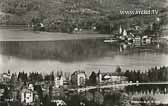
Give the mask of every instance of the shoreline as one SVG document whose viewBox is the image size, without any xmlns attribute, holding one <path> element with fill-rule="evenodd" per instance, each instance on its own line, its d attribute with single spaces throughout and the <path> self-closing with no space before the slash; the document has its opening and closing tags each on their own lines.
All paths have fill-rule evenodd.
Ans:
<svg viewBox="0 0 168 106">
<path fill-rule="evenodd" d="M 65 40 L 71 40 L 86 39 L 90 39 L 105 38 L 114 36 L 110 34 L 105 34 L 89 33 L 75 33 L 71 34 L 67 33 L 53 32 L 42 32 L 36 31 L 38 32 L 29 31 L 25 31 L 21 29 L 20 30 L 18 29 L 19 30 L 13 29 L 14 30 L 10 29 L 0 29 L 0 41 L 48 41 Z"/>
</svg>

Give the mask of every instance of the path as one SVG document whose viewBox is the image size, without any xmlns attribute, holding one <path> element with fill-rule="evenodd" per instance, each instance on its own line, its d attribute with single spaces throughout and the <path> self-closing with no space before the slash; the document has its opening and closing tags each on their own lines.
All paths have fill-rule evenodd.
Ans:
<svg viewBox="0 0 168 106">
<path fill-rule="evenodd" d="M 82 92 L 94 89 L 101 88 L 106 88 L 119 87 L 133 85 L 153 85 L 164 84 L 162 85 L 168 84 L 168 82 L 152 82 L 148 83 L 132 83 L 118 84 L 108 85 L 94 86 L 88 86 L 84 88 L 72 89 L 73 90 L 77 90 L 78 92 Z"/>
</svg>

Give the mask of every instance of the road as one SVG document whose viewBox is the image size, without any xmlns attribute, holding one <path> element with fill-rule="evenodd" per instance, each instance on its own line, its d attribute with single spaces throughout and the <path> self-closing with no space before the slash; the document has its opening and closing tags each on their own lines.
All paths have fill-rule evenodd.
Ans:
<svg viewBox="0 0 168 106">
<path fill-rule="evenodd" d="M 62 33 L 44 32 L 40 32 L 26 31 L 22 30 L 10 29 L 0 29 L 0 41 L 48 41 L 63 40 L 67 40 L 84 39 L 92 39 L 105 38 L 113 36 L 109 34 L 76 34 L 78 33 L 74 34 Z"/>
<path fill-rule="evenodd" d="M 73 90 L 77 90 L 78 92 L 82 92 L 95 89 L 100 88 L 106 88 L 119 87 L 133 85 L 156 85 L 160 84 L 158 85 L 162 84 L 165 85 L 163 84 L 168 84 L 168 82 L 150 82 L 148 83 L 132 83 L 118 84 L 108 85 L 94 86 L 88 86 L 84 88 L 73 89 Z"/>
</svg>

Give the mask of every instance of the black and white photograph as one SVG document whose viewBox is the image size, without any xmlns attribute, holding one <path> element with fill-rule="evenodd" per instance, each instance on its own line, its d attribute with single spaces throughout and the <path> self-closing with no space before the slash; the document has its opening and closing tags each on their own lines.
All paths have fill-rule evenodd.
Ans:
<svg viewBox="0 0 168 106">
<path fill-rule="evenodd" d="M 168 0 L 0 0 L 0 106 L 168 106 Z"/>
</svg>

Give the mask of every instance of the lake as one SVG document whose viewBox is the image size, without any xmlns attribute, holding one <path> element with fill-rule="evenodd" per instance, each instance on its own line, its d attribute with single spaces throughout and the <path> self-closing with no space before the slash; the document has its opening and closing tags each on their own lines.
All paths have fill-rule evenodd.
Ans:
<svg viewBox="0 0 168 106">
<path fill-rule="evenodd" d="M 167 45 L 162 43 L 153 43 L 145 45 L 139 46 L 132 44 L 125 44 L 128 48 L 122 48 L 123 43 L 104 43 L 103 39 L 85 39 L 79 40 L 67 40 L 45 41 L 0 41 L 0 72 L 6 72 L 8 69 L 14 72 L 24 71 L 29 72 L 34 71 L 39 72 L 46 73 L 53 71 L 62 70 L 66 72 L 72 72 L 78 70 L 85 70 L 87 74 L 93 71 L 97 71 L 99 70 L 103 72 L 115 72 L 116 67 L 120 66 L 124 72 L 127 69 L 136 70 L 140 70 L 144 71 L 152 67 L 157 66 L 168 66 L 168 52 Z"/>
</svg>

